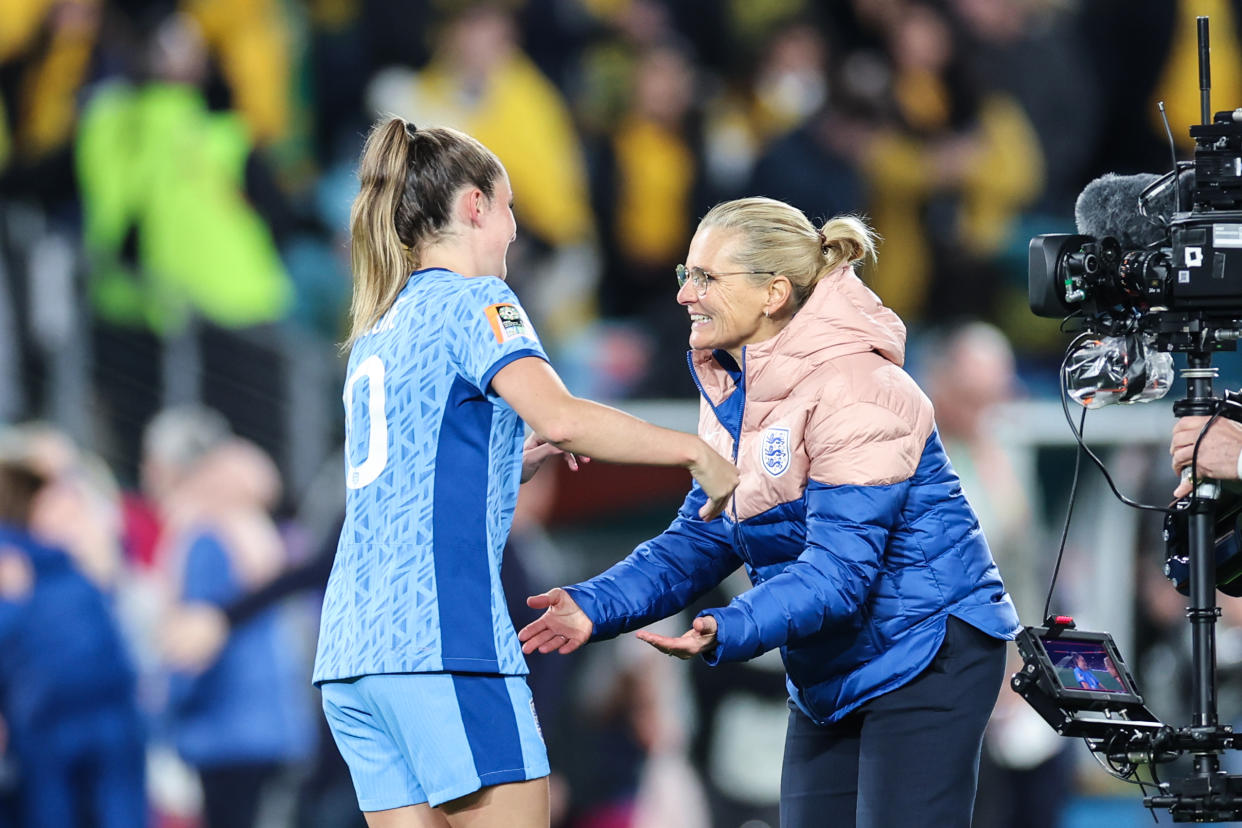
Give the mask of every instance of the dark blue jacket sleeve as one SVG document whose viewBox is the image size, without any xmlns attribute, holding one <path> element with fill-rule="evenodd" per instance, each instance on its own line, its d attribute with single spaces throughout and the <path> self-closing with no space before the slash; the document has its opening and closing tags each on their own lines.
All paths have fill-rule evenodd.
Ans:
<svg viewBox="0 0 1242 828">
<path fill-rule="evenodd" d="M 864 604 L 881 565 L 890 532 L 899 519 L 910 484 L 909 480 L 889 485 L 829 486 L 810 480 L 806 492 L 806 547 L 802 554 L 777 575 L 734 599 L 727 607 L 707 610 L 700 614 L 716 617 L 718 647 L 706 656 L 709 663 L 748 659 L 856 615 Z"/>
<path fill-rule="evenodd" d="M 676 613 L 718 584 L 742 563 L 732 544 L 732 525 L 721 516 L 707 523 L 698 517 L 698 511 L 707 500 L 697 482 L 685 500 L 676 518 L 662 534 L 640 545 L 625 559 L 594 578 L 566 589 L 594 624 L 592 640 L 608 639 Z"/>
</svg>

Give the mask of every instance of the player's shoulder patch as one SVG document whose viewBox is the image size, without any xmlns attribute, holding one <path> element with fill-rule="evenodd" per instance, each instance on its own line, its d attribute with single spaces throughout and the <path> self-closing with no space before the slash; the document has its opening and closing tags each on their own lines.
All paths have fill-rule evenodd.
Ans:
<svg viewBox="0 0 1242 828">
<path fill-rule="evenodd" d="M 516 338 L 536 339 L 536 335 L 525 313 L 521 307 L 512 303 L 496 303 L 485 307 L 485 314 L 496 340 L 502 344 Z"/>
</svg>

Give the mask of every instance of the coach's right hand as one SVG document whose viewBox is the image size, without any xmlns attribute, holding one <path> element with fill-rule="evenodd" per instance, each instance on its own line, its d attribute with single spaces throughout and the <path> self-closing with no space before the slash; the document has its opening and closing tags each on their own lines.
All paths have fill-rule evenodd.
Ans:
<svg viewBox="0 0 1242 828">
<path fill-rule="evenodd" d="M 589 640 L 593 629 L 593 623 L 564 589 L 557 587 L 545 593 L 528 597 L 525 602 L 533 609 L 545 609 L 544 614 L 517 633 L 524 653 L 528 655 L 537 650 L 544 655 L 553 651 L 563 654 L 571 653 Z"/>
<path fill-rule="evenodd" d="M 707 501 L 699 511 L 700 518 L 706 521 L 712 520 L 721 514 L 725 509 L 740 480 L 738 469 L 734 465 L 700 439 L 698 453 L 688 468 L 694 478 L 707 496 Z"/>
</svg>

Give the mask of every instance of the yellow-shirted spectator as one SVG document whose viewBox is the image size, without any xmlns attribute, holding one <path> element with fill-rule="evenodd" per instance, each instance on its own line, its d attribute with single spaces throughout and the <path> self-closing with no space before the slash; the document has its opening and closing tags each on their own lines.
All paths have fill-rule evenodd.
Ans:
<svg viewBox="0 0 1242 828">
<path fill-rule="evenodd" d="M 433 60 L 420 72 L 403 75 L 386 74 L 378 87 L 381 99 L 372 101 L 419 124 L 444 124 L 464 130 L 494 150 L 508 170 L 516 197 L 515 209 L 522 227 L 553 246 L 585 240 L 592 230 L 585 171 L 578 140 L 566 102 L 560 92 L 518 48 L 511 19 L 498 9 L 478 8 L 448 23 Z"/>
<path fill-rule="evenodd" d="M 181 6 L 198 24 L 211 51 L 217 55 L 223 76 L 233 95 L 233 107 L 241 113 L 257 144 L 268 144 L 287 137 L 292 121 L 291 21 L 278 0 L 183 0 Z"/>
<path fill-rule="evenodd" d="M 893 103 L 900 114 L 901 126 L 882 127 L 855 148 L 869 187 L 868 211 L 882 238 L 880 265 L 869 272 L 869 283 L 890 307 L 906 318 L 917 319 L 923 311 L 937 271 L 937 248 L 959 251 L 966 262 L 984 262 L 997 256 L 1008 241 L 1020 211 L 1039 195 L 1043 182 L 1043 157 L 1037 135 L 1023 110 L 1004 93 L 955 88 L 948 69 L 956 45 L 946 23 L 930 5 L 914 4 L 895 25 L 889 37 L 894 58 Z M 928 225 L 929 205 L 936 201 L 940 223 Z M 974 274 L 959 273 L 954 276 L 961 283 Z"/>
<path fill-rule="evenodd" d="M 4 104 L 14 124 L 9 139 L 9 161 L 16 163 L 32 163 L 68 146 L 71 140 L 77 117 L 77 95 L 87 76 L 98 35 L 102 10 L 100 0 L 66 0 L 54 3 L 49 0 L 0 0 L 0 63 L 22 63 L 15 97 Z"/>
<path fill-rule="evenodd" d="M 954 190 L 957 198 L 955 229 L 963 249 L 982 257 L 994 256 L 1006 242 L 1018 213 L 1038 195 L 1042 180 L 1042 156 L 1037 137 L 1026 116 L 1010 98 L 998 94 L 985 97 L 980 106 L 976 127 L 967 133 L 929 141 L 895 131 L 879 133 L 872 141 L 862 161 L 871 191 L 869 210 L 876 227 L 883 232 L 884 265 L 871 270 L 870 285 L 889 305 L 904 315 L 917 316 L 927 297 L 932 271 L 932 249 L 922 222 L 926 200 L 943 191 Z"/>
<path fill-rule="evenodd" d="M 0 62 L 7 62 L 16 56 L 32 42 L 43 24 L 48 12 L 54 4 L 54 0 L 0 0 L 0 20 L 4 20 L 4 26 L 0 27 Z"/>
<path fill-rule="evenodd" d="M 656 122 L 629 118 L 622 121 L 612 138 L 619 172 L 616 234 L 621 245 L 631 257 L 648 262 L 675 262 L 692 228 L 691 199 L 694 183 L 695 159 L 693 150 L 678 132 Z"/>
<path fill-rule="evenodd" d="M 509 171 L 520 235 L 528 233 L 555 251 L 568 253 L 560 262 L 549 262 L 527 292 L 527 309 L 541 319 L 540 330 L 551 337 L 567 334 L 586 323 L 594 314 L 592 294 L 595 280 L 594 223 L 580 141 L 563 95 L 520 49 L 513 20 L 503 8 L 480 5 L 449 20 L 437 41 L 439 46 L 429 65 L 417 72 L 395 68 L 382 71 L 372 81 L 368 97 L 373 111 L 399 115 L 418 125 L 449 125 L 471 134 L 495 152 Z"/>
<path fill-rule="evenodd" d="M 1212 55 L 1211 76 L 1213 111 L 1234 108 L 1242 99 L 1242 42 L 1239 38 L 1235 4 L 1227 0 L 1177 0 L 1177 11 L 1169 51 L 1151 101 L 1164 101 L 1172 131 L 1180 152 L 1187 157 L 1193 152 L 1194 144 L 1185 126 L 1201 122 L 1196 16 L 1209 16 L 1211 25 L 1210 42 Z M 1153 131 L 1159 135 L 1164 135 L 1164 126 L 1154 102 L 1149 109 Z"/>
</svg>

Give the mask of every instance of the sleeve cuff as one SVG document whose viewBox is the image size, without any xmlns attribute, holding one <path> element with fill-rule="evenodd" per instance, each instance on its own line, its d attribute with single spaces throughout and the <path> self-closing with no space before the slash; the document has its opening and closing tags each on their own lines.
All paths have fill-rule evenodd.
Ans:
<svg viewBox="0 0 1242 828">
<path fill-rule="evenodd" d="M 722 662 L 746 660 L 755 654 L 747 652 L 747 641 L 737 641 L 736 631 L 745 629 L 746 623 L 740 611 L 732 607 L 722 607 L 701 611 L 697 617 L 711 615 L 717 622 L 717 646 L 711 651 L 700 655 L 709 666 L 715 666 Z M 730 627 L 735 633 L 731 640 L 729 633 Z"/>
<path fill-rule="evenodd" d="M 486 393 L 494 393 L 490 387 L 493 378 L 502 368 L 518 359 L 526 357 L 536 357 L 547 361 L 547 357 L 542 351 L 531 348 L 525 348 L 520 350 L 507 353 L 489 367 L 481 379 L 481 389 Z"/>
<path fill-rule="evenodd" d="M 610 625 L 604 625 L 596 620 L 599 616 L 597 604 L 591 591 L 578 585 L 563 587 L 573 600 L 592 623 L 592 630 L 589 641 L 599 641 L 613 638 L 618 634 L 620 625 L 618 621 Z"/>
</svg>

